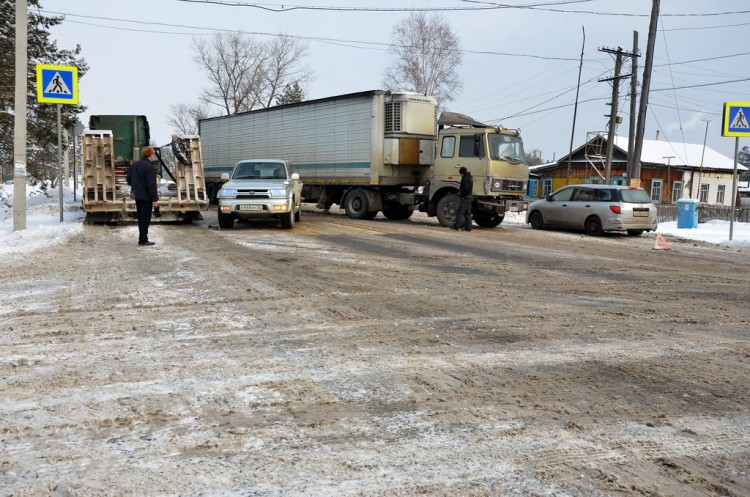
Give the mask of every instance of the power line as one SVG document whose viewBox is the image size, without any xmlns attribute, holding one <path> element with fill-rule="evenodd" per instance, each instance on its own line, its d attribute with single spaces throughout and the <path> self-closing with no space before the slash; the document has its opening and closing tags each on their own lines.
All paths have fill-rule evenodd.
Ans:
<svg viewBox="0 0 750 497">
<path fill-rule="evenodd" d="M 646 17 L 650 17 L 650 14 L 641 14 L 623 13 L 577 10 L 567 10 L 547 8 L 543 8 L 531 6 L 514 6 L 514 8 L 564 13 L 585 14 L 604 16 Z M 671 14 L 660 13 L 660 16 L 673 17 L 703 17 L 745 14 L 750 13 L 750 10 L 742 11 L 731 11 L 711 13 Z M 488 5 L 504 5 L 492 2 L 476 0 L 461 0 L 465 2 Z"/>
<path fill-rule="evenodd" d="M 662 34 L 668 63 L 669 63 L 670 78 L 673 88 L 675 87 L 674 80 L 674 76 L 672 71 L 672 67 L 669 54 L 669 50 L 667 41 L 666 34 L 663 29 L 663 18 L 659 18 L 662 26 Z M 681 137 L 684 145 L 685 140 L 684 129 L 682 125 L 682 121 L 679 101 L 677 97 L 676 89 L 673 89 L 673 93 L 676 109 Z M 687 151 L 685 148 L 685 154 L 687 157 Z"/>
<path fill-rule="evenodd" d="M 518 8 L 523 9 L 554 5 L 563 5 L 579 3 L 586 3 L 593 0 L 565 0 L 517 6 L 502 4 L 494 4 L 477 7 L 387 7 L 349 7 L 315 6 L 280 4 L 246 3 L 227 0 L 176 0 L 187 3 L 210 4 L 232 7 L 242 7 L 253 8 L 278 13 L 299 10 L 345 12 L 428 12 L 451 11 L 481 11 Z"/>
<path fill-rule="evenodd" d="M 725 84 L 729 84 L 739 82 L 750 81 L 750 77 L 744 78 L 732 80 L 715 82 L 702 84 L 690 85 L 674 87 L 651 89 L 651 91 L 669 91 L 681 89 L 697 88 L 702 87 L 721 85 Z"/>
<path fill-rule="evenodd" d="M 737 24 L 731 24 L 708 26 L 689 27 L 681 28 L 677 28 L 663 29 L 663 31 L 680 31 L 697 30 L 725 28 L 734 27 L 745 26 L 750 25 L 750 23 L 739 23 Z"/>
<path fill-rule="evenodd" d="M 257 36 L 284 37 L 293 38 L 308 41 L 314 41 L 337 44 L 352 44 L 379 47 L 382 51 L 394 45 L 390 43 L 339 39 L 296 35 L 249 31 L 235 30 L 197 26 L 165 23 L 150 21 L 141 21 L 126 19 L 92 16 L 52 11 L 44 11 L 53 14 L 88 19 L 117 22 L 134 23 L 141 25 L 148 25 L 187 29 L 205 30 L 215 33 L 221 32 L 238 33 Z M 545 60 L 576 61 L 577 58 L 548 56 L 543 55 L 463 49 L 458 51 L 465 54 L 476 55 L 486 55 L 531 58 Z M 106 26 L 78 21 L 69 20 L 69 22 L 95 26 L 112 29 L 141 32 L 153 32 L 161 34 L 196 35 L 196 33 L 160 31 L 152 31 L 141 29 L 116 26 Z M 353 48 L 366 48 L 357 46 Z"/>
<path fill-rule="evenodd" d="M 743 52 L 739 53 L 721 56 L 717 56 L 706 58 L 696 59 L 678 62 L 669 62 L 666 64 L 656 64 L 652 67 L 660 67 L 685 64 L 697 62 L 711 61 L 719 59 L 730 58 L 742 56 L 750 55 L 750 52 Z M 661 30 L 664 31 L 669 31 L 667 30 Z"/>
</svg>

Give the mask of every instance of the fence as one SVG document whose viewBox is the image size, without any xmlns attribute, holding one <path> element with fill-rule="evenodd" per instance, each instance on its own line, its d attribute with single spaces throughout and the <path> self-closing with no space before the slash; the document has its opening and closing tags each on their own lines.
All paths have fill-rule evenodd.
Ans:
<svg viewBox="0 0 750 497">
<path fill-rule="evenodd" d="M 731 207 L 721 205 L 699 204 L 698 209 L 698 223 L 704 223 L 713 220 L 718 220 L 731 221 Z M 658 222 L 676 221 L 678 217 L 677 209 L 677 205 L 673 204 L 658 204 Z M 735 209 L 736 213 L 735 222 L 750 222 L 750 205 L 745 205 L 740 206 Z"/>
</svg>

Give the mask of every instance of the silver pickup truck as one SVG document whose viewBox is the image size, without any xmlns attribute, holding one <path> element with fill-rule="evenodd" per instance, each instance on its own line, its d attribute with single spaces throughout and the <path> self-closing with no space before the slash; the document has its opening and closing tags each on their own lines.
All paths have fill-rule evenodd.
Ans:
<svg viewBox="0 0 750 497">
<path fill-rule="evenodd" d="M 221 229 L 232 229 L 235 219 L 280 219 L 283 228 L 290 229 L 301 219 L 301 200 L 302 182 L 299 178 L 299 174 L 294 172 L 292 163 L 286 160 L 274 159 L 242 160 L 235 165 L 231 175 L 223 173 L 221 178 L 228 181 L 222 185 L 218 197 L 218 221 Z"/>
</svg>

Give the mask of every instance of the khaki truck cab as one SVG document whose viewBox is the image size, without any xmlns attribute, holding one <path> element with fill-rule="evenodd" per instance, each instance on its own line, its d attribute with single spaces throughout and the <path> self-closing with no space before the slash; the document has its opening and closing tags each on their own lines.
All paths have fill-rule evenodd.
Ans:
<svg viewBox="0 0 750 497">
<path fill-rule="evenodd" d="M 452 226 L 459 202 L 458 191 L 460 182 L 459 167 L 466 167 L 473 177 L 474 183 L 472 212 L 474 221 L 480 227 L 496 227 L 503 221 L 506 212 L 519 212 L 525 210 L 525 197 L 528 180 L 528 167 L 525 163 L 522 139 L 518 131 L 487 126 L 475 122 L 468 126 L 447 127 L 439 130 L 435 159 L 429 186 L 425 191 L 427 214 L 435 214 L 442 226 Z"/>
<path fill-rule="evenodd" d="M 218 195 L 218 221 L 221 229 L 232 229 L 235 220 L 264 219 L 280 219 L 283 228 L 290 229 L 301 220 L 302 182 L 290 161 L 276 159 L 243 160 L 235 165 L 231 174 L 223 173 L 221 178 L 226 181 L 222 186 Z"/>
</svg>

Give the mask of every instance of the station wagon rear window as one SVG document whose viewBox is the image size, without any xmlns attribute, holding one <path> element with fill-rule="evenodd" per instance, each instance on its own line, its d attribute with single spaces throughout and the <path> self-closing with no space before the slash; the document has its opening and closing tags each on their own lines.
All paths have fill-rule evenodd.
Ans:
<svg viewBox="0 0 750 497">
<path fill-rule="evenodd" d="M 619 190 L 621 202 L 632 203 L 652 203 L 652 201 L 648 194 L 642 189 L 623 189 Z"/>
</svg>

